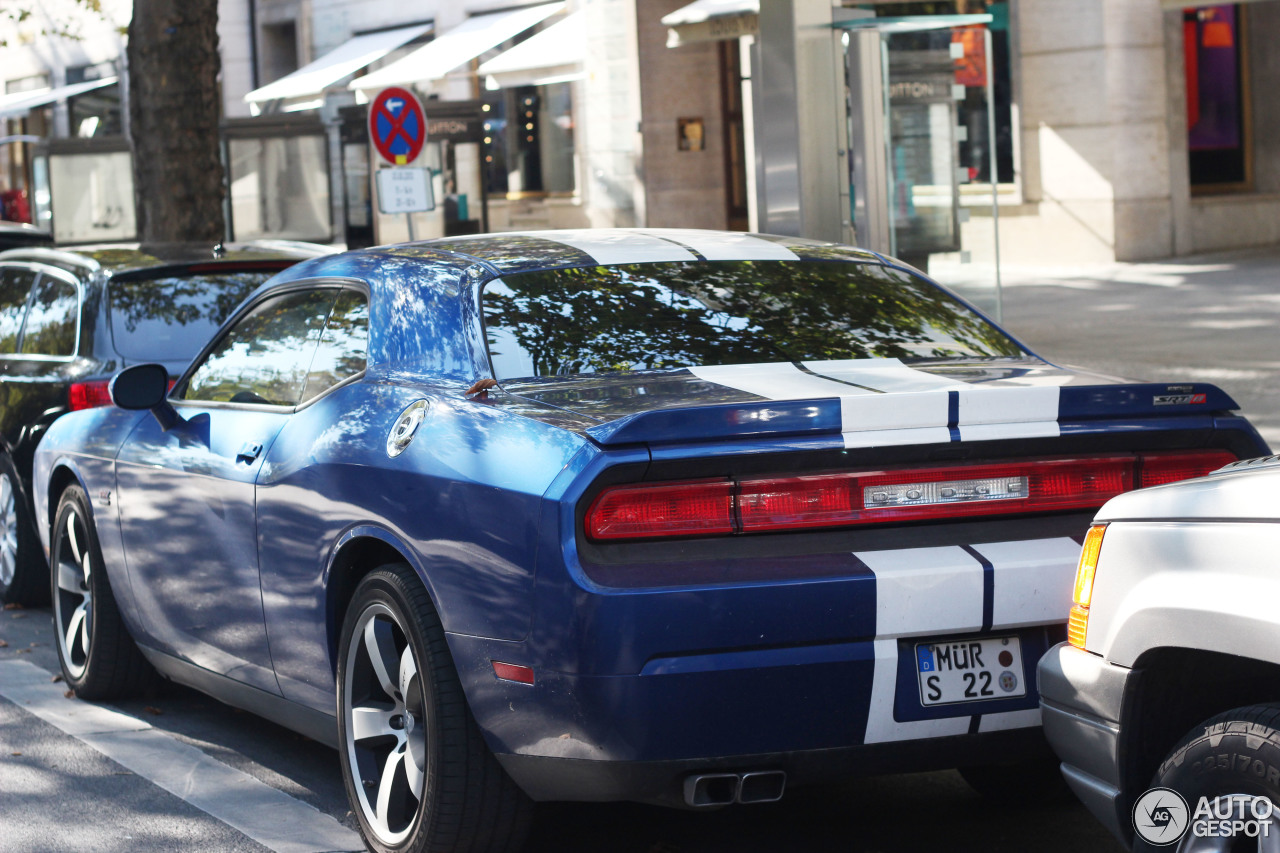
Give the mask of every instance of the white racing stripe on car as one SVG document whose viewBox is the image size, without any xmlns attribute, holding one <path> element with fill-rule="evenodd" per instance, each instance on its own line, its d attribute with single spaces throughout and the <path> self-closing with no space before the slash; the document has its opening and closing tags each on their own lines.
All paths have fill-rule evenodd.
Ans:
<svg viewBox="0 0 1280 853">
<path fill-rule="evenodd" d="M 646 229 L 644 233 L 673 241 L 688 247 L 710 261 L 761 260 L 799 260 L 798 256 L 784 245 L 743 233 L 722 233 L 677 229 Z"/>
<path fill-rule="evenodd" d="M 911 740 L 967 734 L 971 718 L 967 715 L 929 720 L 899 722 L 895 720 L 893 710 L 897 679 L 898 644 L 896 639 L 874 640 L 875 664 L 871 699 L 866 730 L 863 742 L 867 744 Z"/>
<path fill-rule="evenodd" d="M 589 255 L 601 265 L 697 261 L 696 256 L 688 250 L 668 240 L 638 232 L 616 230 L 604 230 L 586 235 L 578 236 L 580 232 L 573 232 L 573 236 L 561 235 L 554 232 L 541 232 L 537 236 L 570 246 Z"/>
<path fill-rule="evenodd" d="M 993 565 L 993 585 L 992 628 L 997 630 L 1062 621 L 1071 606 L 1071 594 L 1081 546 L 1069 537 L 972 545 L 974 549 Z"/>
<path fill-rule="evenodd" d="M 1021 387 L 973 385 L 959 391 L 959 412 L 958 425 L 962 440 L 992 440 L 1016 438 L 1055 437 L 1059 435 L 1060 388 L 1056 386 L 1035 386 Z"/>
<path fill-rule="evenodd" d="M 869 358 L 804 362 L 803 366 L 814 373 L 846 382 L 850 382 L 888 393 L 920 391 L 944 389 L 957 390 L 970 387 L 965 383 L 909 367 L 896 358 Z"/>
<path fill-rule="evenodd" d="M 898 722 L 894 717 L 898 667 L 898 637 L 973 632 L 981 628 L 983 609 L 983 569 L 980 563 L 960 547 L 947 547 L 855 552 L 855 556 L 873 571 L 876 581 L 876 629 L 874 673 L 864 744 L 966 734 L 970 723 L 969 715 L 931 720 Z"/>
<path fill-rule="evenodd" d="M 217 760 L 132 716 L 64 696 L 64 687 L 51 682 L 51 673 L 25 661 L 0 661 L 0 694 L 23 710 L 83 742 L 115 762 L 237 830 L 259 844 L 279 853 L 312 853 L 365 850 L 360 836 L 323 812 Z"/>
<path fill-rule="evenodd" d="M 853 554 L 874 573 L 876 580 L 876 637 L 883 638 L 970 632 L 980 630 L 983 620 L 983 566 L 973 556 L 958 546 L 857 552 Z"/>
<path fill-rule="evenodd" d="M 692 367 L 688 370 L 702 380 L 732 388 L 772 400 L 784 400 L 830 398 L 846 395 L 877 396 L 874 391 L 862 389 L 806 373 L 789 362 L 775 363 L 730 365 L 703 367 Z"/>
<path fill-rule="evenodd" d="M 943 443 L 959 440 L 976 441 L 1059 436 L 1059 387 L 1050 386 L 971 385 L 912 368 L 895 359 L 854 359 L 804 362 L 802 367 L 784 362 L 688 368 L 698 378 L 772 400 L 839 398 L 844 442 L 846 448 Z"/>
<path fill-rule="evenodd" d="M 949 414 L 949 391 L 923 391 L 862 396 L 846 395 L 840 398 L 842 427 L 846 447 L 881 446 L 888 444 L 927 443 L 947 443 L 952 439 L 948 428 Z"/>
<path fill-rule="evenodd" d="M 865 744 L 968 733 L 972 715 L 958 708 L 960 716 L 934 720 L 898 722 L 893 716 L 898 674 L 898 639 L 916 637 L 931 638 L 976 632 L 982 628 L 984 604 L 984 570 L 981 562 L 960 546 L 857 552 L 853 554 L 874 573 L 876 584 L 876 609 L 875 664 Z M 994 631 L 1061 621 L 1067 610 L 1079 547 L 1073 540 L 1064 537 L 974 545 L 970 546 L 993 566 L 992 618 Z M 1039 709 L 982 715 L 978 731 L 992 731 L 1039 725 Z"/>
</svg>

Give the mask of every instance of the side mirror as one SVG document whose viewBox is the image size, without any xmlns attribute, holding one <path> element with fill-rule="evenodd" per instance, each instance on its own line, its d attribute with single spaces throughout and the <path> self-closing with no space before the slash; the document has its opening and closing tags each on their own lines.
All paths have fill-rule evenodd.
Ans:
<svg viewBox="0 0 1280 853">
<path fill-rule="evenodd" d="M 167 399 L 169 388 L 168 370 L 162 364 L 150 363 L 131 366 L 117 374 L 109 383 L 109 392 L 113 402 L 119 408 L 130 410 L 150 410 L 163 430 L 167 431 L 184 421 Z"/>
</svg>

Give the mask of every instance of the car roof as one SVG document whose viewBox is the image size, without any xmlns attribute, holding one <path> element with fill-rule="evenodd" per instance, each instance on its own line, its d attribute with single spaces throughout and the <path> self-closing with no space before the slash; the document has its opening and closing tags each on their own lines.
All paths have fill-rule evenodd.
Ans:
<svg viewBox="0 0 1280 853">
<path fill-rule="evenodd" d="M 193 267 L 201 267 L 200 272 L 212 272 L 220 268 L 230 270 L 252 268 L 283 269 L 301 260 L 334 253 L 339 250 L 327 246 L 289 241 L 263 241 L 259 243 L 234 244 L 224 247 L 185 246 L 173 256 L 162 258 L 143 250 L 136 244 L 121 244 L 62 248 L 28 247 L 0 252 L 0 262 L 15 261 L 42 263 L 85 276 L 100 273 L 118 278 L 125 274 L 146 272 L 149 276 L 168 271 L 174 274 L 190 273 Z"/>
<path fill-rule="evenodd" d="M 396 246 L 377 247 L 368 251 L 401 258 L 421 257 L 438 259 L 442 251 L 463 260 L 485 264 L 501 274 L 573 267 L 660 262 L 754 260 L 836 260 L 883 263 L 884 259 L 872 252 L 841 245 L 787 236 L 691 229 L 592 229 L 519 232 L 453 237 Z"/>
</svg>

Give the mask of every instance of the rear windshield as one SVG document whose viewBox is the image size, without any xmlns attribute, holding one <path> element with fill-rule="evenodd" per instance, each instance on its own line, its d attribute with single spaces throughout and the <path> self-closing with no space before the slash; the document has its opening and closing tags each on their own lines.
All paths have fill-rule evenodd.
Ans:
<svg viewBox="0 0 1280 853">
<path fill-rule="evenodd" d="M 109 286 L 109 315 L 114 348 L 125 359 L 169 362 L 190 360 L 195 356 L 225 319 L 246 296 L 273 275 L 275 271 L 233 272 L 140 280 L 112 281 Z"/>
<path fill-rule="evenodd" d="M 768 362 L 800 362 L 879 357 L 912 360 L 1022 356 L 1024 352 L 1009 337 L 946 292 L 914 276 L 877 265 L 844 262 L 738 261 L 627 265 L 532 272 L 508 276 L 484 287 L 483 305 L 489 349 L 496 376 L 501 379 L 557 375 Z"/>
</svg>

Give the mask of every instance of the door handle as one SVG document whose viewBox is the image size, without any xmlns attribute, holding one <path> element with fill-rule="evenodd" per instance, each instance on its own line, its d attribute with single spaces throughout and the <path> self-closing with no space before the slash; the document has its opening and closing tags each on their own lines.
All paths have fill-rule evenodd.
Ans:
<svg viewBox="0 0 1280 853">
<path fill-rule="evenodd" d="M 261 443 L 247 441 L 243 443 L 236 456 L 236 462 L 240 462 L 251 463 L 258 457 L 262 450 Z"/>
</svg>

